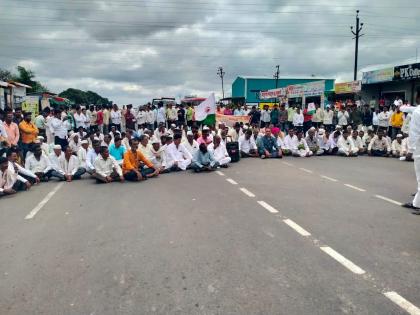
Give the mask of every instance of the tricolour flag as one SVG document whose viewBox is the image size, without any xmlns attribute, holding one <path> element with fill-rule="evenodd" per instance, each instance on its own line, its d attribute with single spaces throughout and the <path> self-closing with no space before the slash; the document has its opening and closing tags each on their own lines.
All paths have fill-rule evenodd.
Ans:
<svg viewBox="0 0 420 315">
<path fill-rule="evenodd" d="M 214 125 L 216 121 L 215 113 L 216 111 L 216 107 L 215 96 L 213 92 L 208 98 L 197 106 L 195 108 L 195 120 L 200 122 L 205 125 Z"/>
</svg>

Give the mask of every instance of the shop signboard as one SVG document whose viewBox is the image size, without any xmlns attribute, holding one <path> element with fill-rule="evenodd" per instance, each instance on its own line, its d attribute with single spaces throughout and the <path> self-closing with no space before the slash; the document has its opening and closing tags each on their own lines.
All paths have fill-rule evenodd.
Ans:
<svg viewBox="0 0 420 315">
<path fill-rule="evenodd" d="M 362 84 L 369 84 L 383 82 L 392 81 L 394 77 L 394 67 L 389 67 L 391 68 L 388 68 L 372 71 L 363 72 L 362 80 Z"/>
<path fill-rule="evenodd" d="M 340 83 L 336 83 L 335 86 L 335 93 L 338 94 L 344 94 L 357 93 L 361 91 L 361 81 L 359 80 L 357 81 L 348 82 Z"/>
<path fill-rule="evenodd" d="M 315 82 L 311 82 L 303 84 L 291 85 L 290 84 L 287 88 L 287 94 L 288 98 L 308 97 L 315 96 L 319 96 L 324 94 L 325 90 L 325 81 L 317 81 Z"/>
<path fill-rule="evenodd" d="M 32 114 L 32 121 L 34 120 L 37 115 L 38 117 L 39 111 L 39 96 L 26 96 L 23 102 L 22 103 L 22 111 L 27 112 L 31 112 Z"/>
<path fill-rule="evenodd" d="M 262 91 L 260 92 L 260 96 L 259 98 L 263 100 L 267 99 L 284 97 L 286 95 L 287 89 L 285 88 L 278 88 L 276 89 L 269 90 L 267 91 Z"/>
<path fill-rule="evenodd" d="M 395 81 L 404 80 L 409 80 L 416 79 L 420 78 L 420 63 L 415 63 L 417 64 L 404 65 L 395 67 L 393 80 Z"/>
</svg>

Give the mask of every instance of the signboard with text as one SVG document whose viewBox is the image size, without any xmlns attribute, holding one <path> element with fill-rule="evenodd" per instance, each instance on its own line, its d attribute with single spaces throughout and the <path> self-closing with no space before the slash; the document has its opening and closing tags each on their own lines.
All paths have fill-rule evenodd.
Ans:
<svg viewBox="0 0 420 315">
<path fill-rule="evenodd" d="M 325 91 L 325 81 L 317 81 L 315 82 L 311 82 L 303 84 L 291 85 L 290 84 L 287 88 L 287 94 L 288 98 L 306 97 L 317 96 L 323 95 Z"/>
<path fill-rule="evenodd" d="M 262 91 L 260 92 L 260 96 L 259 98 L 263 100 L 267 99 L 284 97 L 286 95 L 287 91 L 287 89 L 285 88 L 276 88 L 278 89 L 274 89 L 266 91 Z"/>
<path fill-rule="evenodd" d="M 335 92 L 336 94 L 340 94 L 357 93 L 361 91 L 361 81 L 351 81 L 353 82 L 336 83 L 335 86 Z"/>
<path fill-rule="evenodd" d="M 396 66 L 394 70 L 394 74 L 393 79 L 394 81 L 405 80 L 417 79 L 420 78 L 420 63 L 415 63 L 417 64 L 404 65 L 400 66 Z"/>
<path fill-rule="evenodd" d="M 369 84 L 383 82 L 392 81 L 394 77 L 394 67 L 389 67 L 391 68 L 387 68 L 373 71 L 363 72 L 362 79 L 362 83 L 365 84 Z"/>
<path fill-rule="evenodd" d="M 31 112 L 32 114 L 32 121 L 34 120 L 37 115 L 38 117 L 39 111 L 39 96 L 26 96 L 24 101 L 22 103 L 22 111 L 27 112 Z"/>
</svg>

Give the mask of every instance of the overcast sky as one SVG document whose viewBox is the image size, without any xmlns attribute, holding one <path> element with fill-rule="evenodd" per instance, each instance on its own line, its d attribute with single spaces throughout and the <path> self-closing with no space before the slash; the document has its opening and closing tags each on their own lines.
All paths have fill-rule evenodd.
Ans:
<svg viewBox="0 0 420 315">
<path fill-rule="evenodd" d="M 0 0 L 0 67 L 12 70 L 18 65 L 26 66 L 36 72 L 38 79 L 52 91 L 58 93 L 69 87 L 95 91 L 119 104 L 143 104 L 156 97 L 180 97 L 193 94 L 205 97 L 212 91 L 221 97 L 221 84 L 216 70 L 221 65 L 225 71 L 225 95 L 231 95 L 231 83 L 239 75 L 273 76 L 276 64 L 280 64 L 281 76 L 308 76 L 312 75 L 336 78 L 342 81 L 350 81 L 353 75 L 354 44 L 349 26 L 355 24 L 355 9 L 361 9 L 360 16 L 365 25 L 360 43 L 359 63 L 360 67 L 415 58 L 417 46 L 420 54 L 420 3 L 416 0 L 348 0 L 344 1 L 310 0 L 285 1 L 225 0 L 113 0 Z"/>
</svg>

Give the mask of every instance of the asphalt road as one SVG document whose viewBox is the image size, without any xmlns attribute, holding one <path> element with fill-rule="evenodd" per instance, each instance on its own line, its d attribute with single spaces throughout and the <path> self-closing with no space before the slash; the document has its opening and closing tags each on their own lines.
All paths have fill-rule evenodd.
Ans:
<svg viewBox="0 0 420 315">
<path fill-rule="evenodd" d="M 357 158 L 318 157 L 306 159 L 261 160 L 248 159 L 211 174 L 176 173 L 139 183 L 99 185 L 88 179 L 68 184 L 47 183 L 15 196 L 0 199 L 0 315 L 45 314 L 94 314 L 98 315 L 133 314 L 420 314 L 420 219 L 397 204 L 411 200 L 410 194 L 417 189 L 412 164 L 392 159 L 361 157 Z M 31 219 L 24 219 L 33 209 L 38 210 Z M 38 206 L 52 190 L 48 200 L 42 207 Z"/>
</svg>

